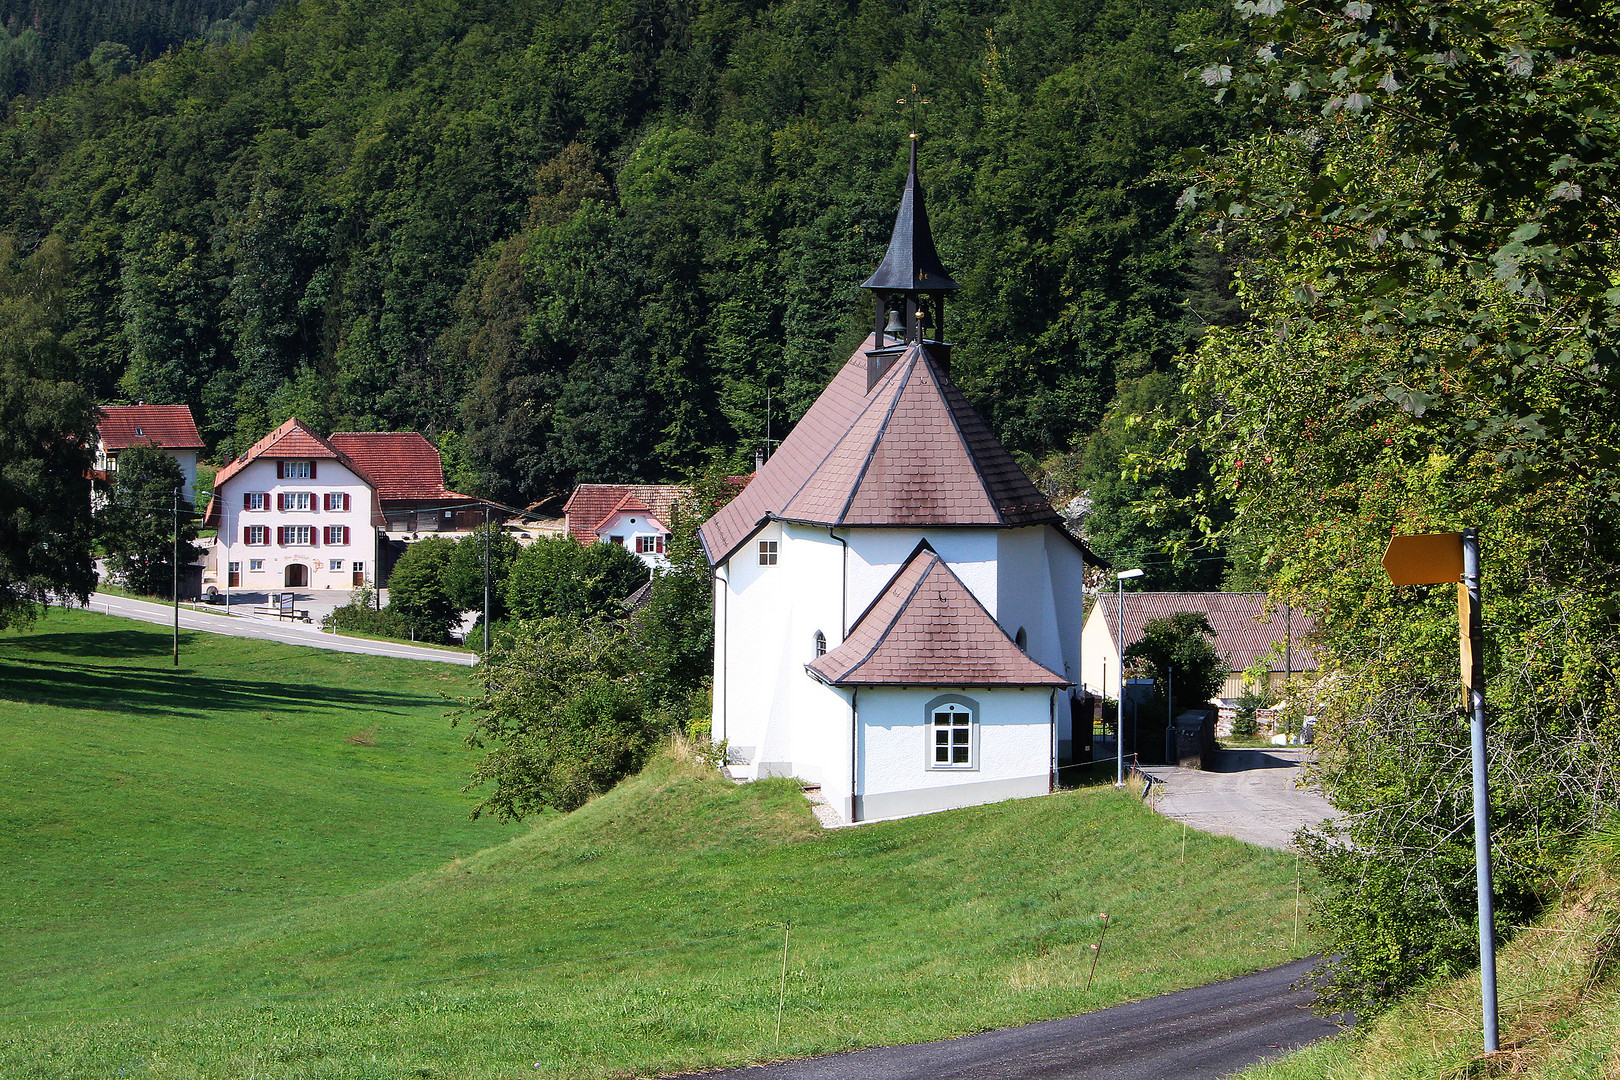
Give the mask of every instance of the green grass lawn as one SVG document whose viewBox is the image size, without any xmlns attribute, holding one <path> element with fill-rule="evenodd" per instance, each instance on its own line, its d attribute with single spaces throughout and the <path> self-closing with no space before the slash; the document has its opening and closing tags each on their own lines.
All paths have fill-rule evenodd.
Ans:
<svg viewBox="0 0 1620 1080">
<path fill-rule="evenodd" d="M 931 1038 L 1080 1011 L 1267 966 L 1309 950 L 1294 940 L 1295 858 L 1194 832 L 1181 861 L 1182 829 L 1109 787 L 823 833 L 790 781 L 736 786 L 673 754 L 583 810 L 518 829 L 465 820 L 468 797 L 457 792 L 468 761 L 434 694 L 464 688 L 460 670 L 195 635 L 180 675 L 169 670 L 163 632 L 73 612 L 0 639 L 0 761 L 8 882 L 0 979 L 0 1075 L 8 1077 L 599 1077 L 636 1075 Z M 1103 912 L 1112 917 L 1094 986 L 1084 989 Z M 780 1044 L 775 1036 L 786 920 L 792 919 Z"/>
</svg>

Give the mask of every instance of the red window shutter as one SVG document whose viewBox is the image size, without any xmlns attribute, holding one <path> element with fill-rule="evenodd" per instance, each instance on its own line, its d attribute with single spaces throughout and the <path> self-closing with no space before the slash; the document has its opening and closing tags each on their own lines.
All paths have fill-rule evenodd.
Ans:
<svg viewBox="0 0 1620 1080">
<path fill-rule="evenodd" d="M 243 527 L 242 532 L 242 542 L 245 544 L 250 544 L 251 542 L 249 527 Z"/>
<path fill-rule="evenodd" d="M 346 526 L 341 526 L 343 535 L 342 543 L 346 545 L 350 543 L 350 527 Z M 347 496 L 345 496 L 345 497 L 347 501 Z"/>
<path fill-rule="evenodd" d="M 279 492 L 277 494 L 276 506 L 278 511 L 285 511 L 285 493 Z"/>
<path fill-rule="evenodd" d="M 315 527 L 310 527 L 310 542 L 312 546 L 319 546 L 319 529 Z"/>
<path fill-rule="evenodd" d="M 276 530 L 276 541 L 278 546 L 285 546 L 286 542 L 285 535 L 286 530 L 284 526 L 278 526 Z"/>
<path fill-rule="evenodd" d="M 251 508 L 251 493 L 247 492 L 243 492 L 243 507 L 245 510 Z"/>
<path fill-rule="evenodd" d="M 312 459 L 309 464 L 309 479 L 316 479 L 316 462 Z"/>
<path fill-rule="evenodd" d="M 343 493 L 342 498 L 342 507 L 343 511 L 348 512 L 350 509 L 350 495 L 347 493 Z"/>
<path fill-rule="evenodd" d="M 284 479 L 285 463 L 279 460 L 276 463 L 276 475 L 277 479 Z"/>
</svg>

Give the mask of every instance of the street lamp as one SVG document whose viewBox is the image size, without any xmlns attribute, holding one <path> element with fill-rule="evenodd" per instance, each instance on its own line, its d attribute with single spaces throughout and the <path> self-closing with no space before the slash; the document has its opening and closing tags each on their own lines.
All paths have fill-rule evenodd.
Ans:
<svg viewBox="0 0 1620 1080">
<path fill-rule="evenodd" d="M 1117 632 L 1118 686 L 1119 698 L 1116 713 L 1116 787 L 1123 787 L 1123 722 L 1125 705 L 1124 654 L 1123 584 L 1125 580 L 1143 576 L 1144 570 L 1139 568 L 1117 572 L 1116 577 L 1118 584 L 1118 605 L 1116 611 Z"/>
</svg>

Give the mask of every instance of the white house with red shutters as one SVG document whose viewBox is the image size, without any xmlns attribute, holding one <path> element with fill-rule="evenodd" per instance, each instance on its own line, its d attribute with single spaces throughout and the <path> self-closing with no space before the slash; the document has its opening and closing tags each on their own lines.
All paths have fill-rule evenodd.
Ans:
<svg viewBox="0 0 1620 1080">
<path fill-rule="evenodd" d="M 673 507 L 679 499 L 691 493 L 679 485 L 580 484 L 564 506 L 567 535 L 585 545 L 606 541 L 625 547 L 650 567 L 668 566 L 666 553 Z"/>
<path fill-rule="evenodd" d="M 385 522 L 376 484 L 353 459 L 293 418 L 254 444 L 246 454 L 219 470 L 204 522 L 218 530 L 214 552 L 216 581 L 222 578 L 227 588 L 266 591 L 290 588 L 345 590 L 374 583 L 379 553 L 379 530 Z"/>
</svg>

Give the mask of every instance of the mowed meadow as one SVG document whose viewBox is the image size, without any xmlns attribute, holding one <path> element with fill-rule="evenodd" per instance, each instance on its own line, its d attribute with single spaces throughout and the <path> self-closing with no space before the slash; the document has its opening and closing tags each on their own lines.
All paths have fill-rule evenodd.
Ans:
<svg viewBox="0 0 1620 1080">
<path fill-rule="evenodd" d="M 676 749 L 580 812 L 510 825 L 467 818 L 473 797 L 459 791 L 471 758 L 446 716 L 469 686 L 466 670 L 199 635 L 184 636 L 181 668 L 170 668 L 164 631 L 82 612 L 56 612 L 31 628 L 0 633 L 0 848 L 6 879 L 0 918 L 0 1077 L 622 1077 L 926 1039 L 1087 1010 L 1280 963 L 1310 950 L 1295 934 L 1296 859 L 1194 832 L 1164 820 L 1112 786 L 825 833 L 791 781 L 735 786 Z M 1105 911 L 1110 923 L 1090 989 L 1088 980 Z"/>
</svg>

